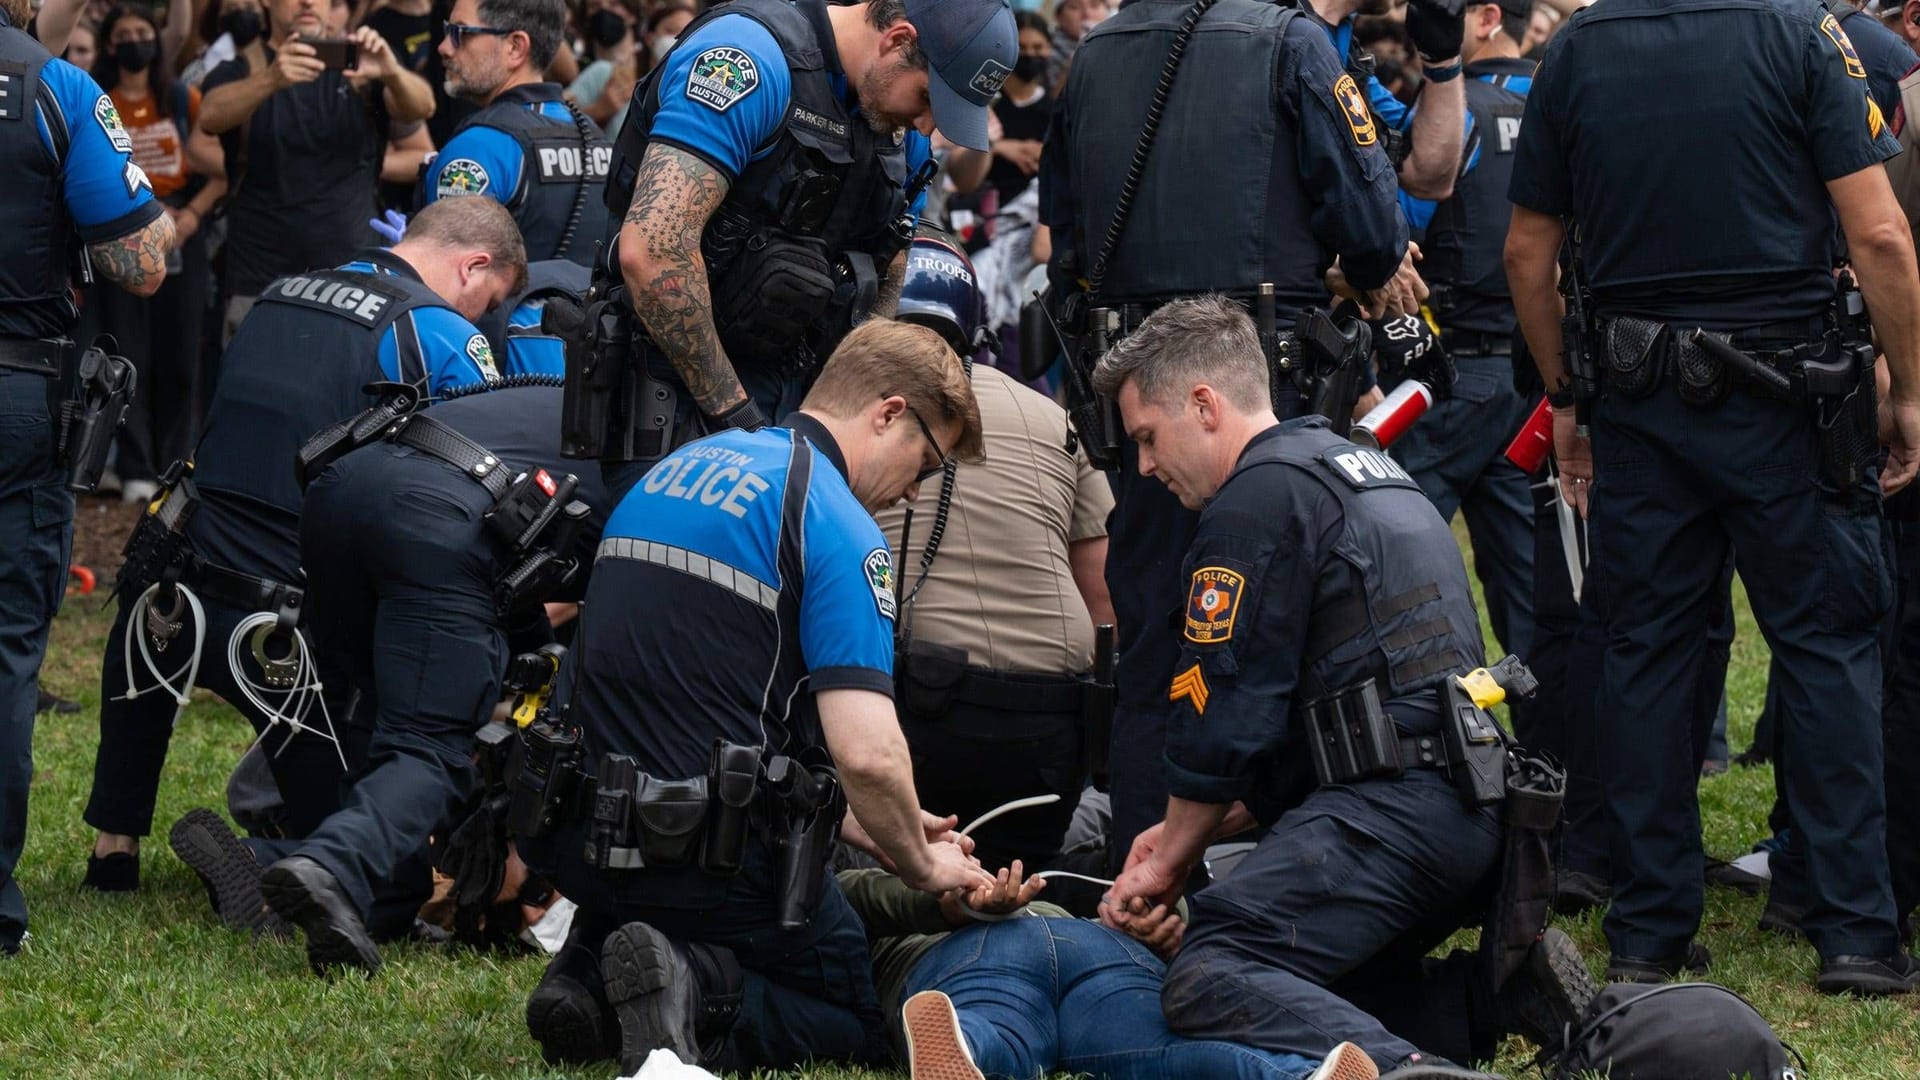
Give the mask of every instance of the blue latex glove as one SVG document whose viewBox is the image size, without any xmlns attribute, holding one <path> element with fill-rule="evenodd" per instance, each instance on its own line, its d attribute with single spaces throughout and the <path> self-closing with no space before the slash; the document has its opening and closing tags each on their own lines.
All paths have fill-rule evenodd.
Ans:
<svg viewBox="0 0 1920 1080">
<path fill-rule="evenodd" d="M 407 230 L 407 216 L 397 211 L 389 209 L 384 211 L 382 217 L 369 220 L 368 224 L 390 244 L 397 244 L 404 238 Z"/>
</svg>

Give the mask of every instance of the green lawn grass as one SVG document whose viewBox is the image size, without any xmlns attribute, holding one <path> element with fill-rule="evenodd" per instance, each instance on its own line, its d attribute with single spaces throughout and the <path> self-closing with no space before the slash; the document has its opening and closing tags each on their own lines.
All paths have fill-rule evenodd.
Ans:
<svg viewBox="0 0 1920 1080">
<path fill-rule="evenodd" d="M 79 888 L 91 834 L 81 822 L 97 737 L 98 665 L 108 621 L 94 598 L 74 599 L 57 623 L 45 675 L 48 686 L 87 705 L 79 716 L 43 717 L 37 736 L 30 837 L 19 874 L 32 906 L 32 941 L 23 957 L 0 964 L 0 1077 L 548 1076 L 523 1028 L 521 1006 L 543 967 L 538 957 L 503 958 L 422 946 L 389 947 L 379 977 L 325 982 L 310 976 L 299 943 L 250 942 L 215 925 L 197 879 L 165 848 L 165 827 L 192 806 L 220 805 L 226 771 L 247 743 L 250 731 L 232 710 L 213 700 L 198 700 L 180 719 L 137 895 L 106 897 Z M 1913 1080 L 1920 1077 L 1920 1003 L 1833 1001 L 1810 992 L 1816 959 L 1810 949 L 1763 936 L 1754 929 L 1761 902 L 1717 891 L 1710 893 L 1703 939 L 1715 952 L 1714 978 L 1746 994 L 1809 1059 L 1816 1080 Z M 1764 834 L 1772 774 L 1765 768 L 1709 779 L 1701 787 L 1709 850 L 1726 858 L 1741 853 Z M 1766 652 L 1743 604 L 1729 687 L 1735 748 L 1746 745 L 1764 692 Z M 1604 958 L 1595 915 L 1567 924 L 1597 966 Z M 1525 1047 L 1514 1041 L 1499 1064 L 1518 1076 Z M 821 1067 L 807 1075 L 844 1079 L 877 1074 Z"/>
</svg>

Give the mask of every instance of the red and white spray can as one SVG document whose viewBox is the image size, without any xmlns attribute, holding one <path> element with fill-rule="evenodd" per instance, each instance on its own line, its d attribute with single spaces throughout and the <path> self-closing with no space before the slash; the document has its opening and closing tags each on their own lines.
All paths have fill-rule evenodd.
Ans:
<svg viewBox="0 0 1920 1080">
<path fill-rule="evenodd" d="M 1429 409 L 1434 399 L 1432 390 L 1424 383 L 1415 379 L 1407 379 L 1386 396 L 1383 401 L 1354 423 L 1349 435 L 1351 442 L 1375 449 L 1385 449 L 1401 436 L 1422 415 Z"/>
<path fill-rule="evenodd" d="M 1524 473 L 1530 476 L 1539 471 L 1552 446 L 1552 408 L 1543 397 L 1504 452 L 1504 456 Z"/>
</svg>

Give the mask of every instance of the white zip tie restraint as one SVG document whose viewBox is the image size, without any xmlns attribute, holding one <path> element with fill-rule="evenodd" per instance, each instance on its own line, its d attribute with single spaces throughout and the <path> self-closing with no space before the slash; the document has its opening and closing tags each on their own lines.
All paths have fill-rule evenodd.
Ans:
<svg viewBox="0 0 1920 1080">
<path fill-rule="evenodd" d="M 243 662 L 243 648 L 254 648 L 248 639 L 256 633 L 268 634 L 279 618 L 273 612 L 257 612 L 238 623 L 228 643 L 228 663 L 236 684 L 250 703 L 268 717 L 268 725 L 256 739 L 257 744 L 275 724 L 286 723 L 293 732 L 275 753 L 276 759 L 294 736 L 302 732 L 309 732 L 323 738 L 333 745 L 344 771 L 348 767 L 323 695 L 323 686 L 311 661 L 311 651 L 302 632 L 297 629 L 291 631 L 295 655 L 295 675 L 290 685 L 282 689 L 256 683 L 248 674 Z M 307 725 L 304 720 L 317 702 L 324 729 Z M 279 706 L 270 704 L 261 694 L 284 694 Z"/>
<path fill-rule="evenodd" d="M 1057 794 L 1046 794 L 1009 801 L 986 812 L 958 831 L 959 835 L 970 835 L 981 826 L 1005 814 L 1059 802 L 1062 798 Z M 1108 887 L 1115 885 L 1113 881 L 1063 870 L 1044 870 L 1027 876 L 1042 879 L 1064 878 L 1080 880 Z M 962 902 L 960 908 L 976 921 L 995 922 L 1031 914 L 1024 906 L 1016 912 L 1005 914 L 990 914 L 977 911 Z"/>
<path fill-rule="evenodd" d="M 150 645 L 149 636 L 142 632 L 154 598 L 161 586 L 157 581 L 140 594 L 130 610 L 123 639 L 123 652 L 127 690 L 116 700 L 133 701 L 144 695 L 164 688 L 176 701 L 176 709 L 169 726 L 176 725 L 181 712 L 190 701 L 190 694 L 196 683 L 203 648 L 206 623 L 202 604 L 195 594 L 183 584 L 175 584 L 177 602 L 184 604 L 193 621 L 191 653 L 182 666 L 170 675 L 161 672 Z M 155 685 L 144 690 L 137 688 L 134 676 L 134 656 L 136 647 L 143 664 L 156 681 Z M 185 681 L 176 686 L 174 680 L 183 677 Z"/>
</svg>

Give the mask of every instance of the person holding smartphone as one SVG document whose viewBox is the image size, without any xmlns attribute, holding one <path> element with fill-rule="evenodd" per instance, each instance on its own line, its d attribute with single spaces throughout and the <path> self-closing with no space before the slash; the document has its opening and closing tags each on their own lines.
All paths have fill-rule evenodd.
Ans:
<svg viewBox="0 0 1920 1080">
<path fill-rule="evenodd" d="M 434 110 L 432 90 L 425 80 L 403 67 L 381 35 L 363 26 L 342 42 L 326 38 L 327 0 L 272 0 L 266 5 L 270 23 L 265 65 L 256 67 L 243 57 L 224 63 L 207 76 L 198 127 L 208 135 L 220 137 L 230 191 L 225 339 L 229 338 L 266 282 L 293 271 L 343 263 L 357 249 L 378 242 L 366 221 L 375 211 L 375 192 L 390 125 L 426 119 Z"/>
</svg>

